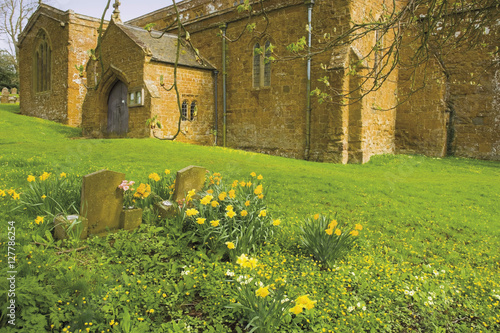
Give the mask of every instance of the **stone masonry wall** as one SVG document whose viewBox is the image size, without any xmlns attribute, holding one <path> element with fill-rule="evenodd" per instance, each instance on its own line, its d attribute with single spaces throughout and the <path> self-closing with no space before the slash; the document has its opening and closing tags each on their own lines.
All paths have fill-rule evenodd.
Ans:
<svg viewBox="0 0 500 333">
<path fill-rule="evenodd" d="M 20 48 L 20 81 L 23 93 L 23 100 L 20 107 L 22 114 L 43 118 L 74 126 L 81 126 L 81 110 L 84 97 L 87 92 L 81 81 L 75 66 L 85 64 L 88 59 L 87 51 L 95 46 L 97 42 L 97 28 L 99 24 L 98 20 L 89 17 L 76 14 L 71 11 L 63 12 L 49 6 L 41 5 L 28 24 Z M 35 93 L 33 86 L 33 75 L 34 67 L 33 60 L 36 43 L 36 37 L 40 29 L 44 29 L 48 36 L 52 52 L 51 63 L 51 89 L 45 92 Z"/>
<path fill-rule="evenodd" d="M 276 47 L 275 52 L 280 55 L 287 56 L 286 46 L 307 34 L 305 27 L 307 23 L 307 6 L 303 0 L 287 1 L 270 0 L 265 2 L 270 24 L 265 35 L 259 38 L 254 34 L 246 34 L 235 43 L 227 42 L 227 144 L 232 147 L 298 158 L 304 158 L 306 127 L 305 123 L 307 91 L 306 63 L 304 59 L 272 63 L 271 87 L 256 89 L 252 87 L 252 71 L 253 45 L 257 42 L 263 44 L 268 38 Z M 234 38 L 243 30 L 246 23 L 245 15 L 236 13 L 235 1 L 218 2 L 212 6 L 221 6 L 216 15 L 208 10 L 201 16 L 188 20 L 187 26 L 194 44 L 203 56 L 220 71 L 222 70 L 222 41 L 218 36 L 220 23 L 227 23 L 227 37 Z M 320 104 L 313 97 L 311 119 L 311 159 L 321 161 L 338 161 L 338 131 L 330 126 L 341 117 L 339 108 L 334 105 Z M 335 1 L 317 0 L 313 10 L 314 25 L 321 29 L 332 31 L 332 26 L 340 25 L 338 31 L 349 24 L 348 1 Z M 330 54 L 325 53 L 315 57 L 312 62 L 312 90 L 318 85 L 318 79 L 327 74 L 320 66 L 330 61 Z M 192 17 L 191 11 L 204 3 L 206 8 L 210 9 L 212 1 L 193 1 L 179 2 L 179 9 L 184 18 Z M 219 76 L 219 121 L 219 142 L 222 142 L 222 72 Z M 160 15 L 159 10 L 155 15 L 158 29 L 171 20 Z M 264 31 L 263 21 L 260 17 L 256 17 L 257 26 L 256 31 Z M 149 21 L 143 18 L 130 23 L 143 25 Z M 328 15 L 333 12 L 339 13 L 333 18 Z M 169 12 L 166 8 L 162 13 Z"/>
<path fill-rule="evenodd" d="M 185 99 L 188 103 L 188 115 L 193 101 L 197 103 L 197 113 L 193 120 L 189 119 L 181 122 L 181 132 L 176 139 L 178 141 L 206 145 L 210 145 L 214 144 L 213 132 L 215 119 L 214 114 L 214 82 L 212 71 L 179 66 L 177 74 L 178 86 L 181 99 L 181 104 Z M 174 70 L 173 65 L 160 63 L 151 61 L 147 64 L 145 70 L 145 80 L 149 83 L 150 89 L 155 91 L 151 99 L 151 117 L 158 115 L 158 119 L 162 125 L 162 130 L 155 130 L 155 136 L 160 137 L 172 137 L 177 131 L 180 114 L 177 102 L 177 97 L 174 90 L 168 91 L 160 86 L 160 75 L 164 75 L 164 87 L 168 89 L 173 83 L 173 74 Z M 146 123 L 146 119 L 142 119 L 142 123 Z"/>
<path fill-rule="evenodd" d="M 425 81 L 425 89 L 412 95 L 408 102 L 398 107 L 397 128 L 397 151 L 401 153 L 418 153 L 434 156 L 442 156 L 451 155 L 474 158 L 500 160 L 500 108 L 498 104 L 499 88 L 498 74 L 500 69 L 500 62 L 489 54 L 498 44 L 499 36 L 499 25 L 484 31 L 482 43 L 484 47 L 467 48 L 446 50 L 442 58 L 442 66 L 435 60 L 429 62 L 428 71 L 419 70 L 416 82 L 421 85 Z M 408 91 L 408 72 L 402 71 L 399 78 L 399 89 L 402 94 Z M 457 29 L 457 36 L 461 32 Z M 405 52 L 411 52 L 410 48 Z"/>
<path fill-rule="evenodd" d="M 22 41 L 20 45 L 20 55 L 19 60 L 20 74 L 20 90 L 22 93 L 20 108 L 21 114 L 47 119 L 63 123 L 68 123 L 67 111 L 68 103 L 67 105 L 68 71 L 67 65 L 68 53 L 67 44 L 69 29 L 66 23 L 68 20 L 67 15 L 41 8 L 41 14 Z M 51 90 L 43 92 L 35 92 L 33 86 L 34 60 L 34 54 L 37 41 L 36 37 L 41 29 L 45 30 L 49 40 L 52 52 L 51 61 Z"/>
<path fill-rule="evenodd" d="M 124 32 L 116 25 L 111 23 L 106 31 L 102 41 L 102 58 L 104 73 L 101 73 L 99 63 L 97 66 L 99 77 L 97 90 L 91 89 L 88 90 L 83 106 L 82 125 L 84 135 L 96 137 L 102 137 L 107 135 L 107 114 L 108 108 L 107 104 L 109 94 L 115 83 L 119 80 L 125 83 L 128 88 L 143 87 L 144 83 L 144 65 L 146 57 L 144 51 L 129 38 L 125 36 Z M 149 136 L 149 132 L 146 127 L 145 122 L 151 115 L 148 103 L 148 96 L 144 96 L 145 100 L 144 106 L 129 108 L 129 131 L 128 136 L 133 137 L 142 137 Z M 87 78 L 93 78 L 93 62 L 87 66 Z M 92 79 L 90 79 L 88 84 L 93 84 Z"/>
<path fill-rule="evenodd" d="M 67 109 L 68 117 L 67 124 L 71 126 L 80 127 L 82 119 L 82 106 L 87 90 L 84 85 L 85 81 L 80 76 L 78 70 L 74 67 L 82 65 L 85 66 L 89 58 L 88 51 L 96 47 L 98 35 L 97 30 L 100 24 L 100 20 L 76 14 L 70 14 L 68 50 L 68 76 Z M 105 30 L 107 26 L 106 22 L 103 27 Z"/>
</svg>

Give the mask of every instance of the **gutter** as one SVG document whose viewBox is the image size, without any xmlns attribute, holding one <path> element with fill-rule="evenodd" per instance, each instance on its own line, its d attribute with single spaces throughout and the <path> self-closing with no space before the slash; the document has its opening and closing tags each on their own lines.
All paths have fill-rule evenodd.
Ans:
<svg viewBox="0 0 500 333">
<path fill-rule="evenodd" d="M 227 25 L 228 24 L 224 23 L 219 26 L 222 30 L 222 70 L 223 88 L 222 86 L 223 94 L 223 98 L 222 102 L 223 106 L 223 147 L 226 147 L 227 121 L 227 98 L 226 94 L 227 90 L 227 86 L 226 56 L 226 37 Z"/>
<path fill-rule="evenodd" d="M 217 146 L 218 130 L 218 73 L 220 73 L 216 70 L 213 71 L 214 79 L 214 107 L 215 113 L 214 117 L 215 119 L 214 126 L 215 146 Z"/>
<path fill-rule="evenodd" d="M 311 58 L 312 36 L 312 12 L 315 0 L 305 0 L 305 4 L 307 5 L 308 13 L 308 44 L 307 67 L 307 82 L 306 87 L 307 93 L 306 100 L 307 104 L 306 109 L 306 130 L 305 147 L 304 156 L 305 160 L 309 160 L 310 156 L 311 136 L 311 82 Z"/>
</svg>

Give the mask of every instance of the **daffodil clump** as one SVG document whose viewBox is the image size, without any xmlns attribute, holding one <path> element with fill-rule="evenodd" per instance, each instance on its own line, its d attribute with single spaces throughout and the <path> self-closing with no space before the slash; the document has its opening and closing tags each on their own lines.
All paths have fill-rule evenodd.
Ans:
<svg viewBox="0 0 500 333">
<path fill-rule="evenodd" d="M 173 175 L 169 169 L 165 169 L 162 173 L 153 173 L 149 174 L 148 179 L 148 183 L 151 188 L 151 192 L 155 193 L 159 197 L 163 200 L 168 200 L 172 197 L 175 185 L 175 175 Z"/>
<path fill-rule="evenodd" d="M 285 279 L 281 278 L 275 278 L 271 275 L 265 273 L 266 267 L 258 263 L 258 259 L 254 257 L 250 257 L 245 254 L 241 254 L 237 259 L 237 263 L 243 271 L 241 275 L 237 275 L 233 272 L 228 270 L 225 275 L 236 279 L 230 281 L 235 283 L 236 288 L 234 291 L 234 301 L 226 307 L 239 310 L 244 313 L 247 325 L 244 329 L 251 329 L 251 331 L 266 333 L 275 331 L 285 322 L 290 323 L 294 317 L 305 311 L 311 310 L 315 307 L 316 301 L 311 300 L 308 295 L 304 295 L 297 297 L 294 302 L 288 297 L 287 293 L 288 285 Z M 296 317 L 295 321 L 298 323 L 302 320 Z"/>
<path fill-rule="evenodd" d="M 309 218 L 300 226 L 301 234 L 301 241 L 305 249 L 326 268 L 331 268 L 339 258 L 342 258 L 353 246 L 360 232 L 363 228 L 361 224 L 356 224 L 352 226 L 346 223 L 341 224 L 336 220 L 316 213 L 313 218 Z"/>
<path fill-rule="evenodd" d="M 236 253 L 246 253 L 253 252 L 265 242 L 273 237 L 274 229 L 281 224 L 280 219 L 272 219 L 267 209 L 265 201 L 265 188 L 262 183 L 263 177 L 251 172 L 250 179 L 233 181 L 230 185 L 226 185 L 218 172 L 208 176 L 205 189 L 198 194 L 193 190 L 188 192 L 185 201 L 186 205 L 181 207 L 187 221 L 191 223 L 202 247 L 206 247 L 211 251 L 220 255 L 226 255 L 232 258 L 236 258 Z"/>
<path fill-rule="evenodd" d="M 76 176 L 70 176 L 63 172 L 57 175 L 49 172 L 44 172 L 37 176 L 30 174 L 26 179 L 28 183 L 28 187 L 22 194 L 20 201 L 22 206 L 32 215 L 38 215 L 42 216 L 49 215 L 55 215 L 61 212 L 66 212 L 70 214 L 78 213 L 80 208 L 81 192 L 81 179 Z"/>
</svg>

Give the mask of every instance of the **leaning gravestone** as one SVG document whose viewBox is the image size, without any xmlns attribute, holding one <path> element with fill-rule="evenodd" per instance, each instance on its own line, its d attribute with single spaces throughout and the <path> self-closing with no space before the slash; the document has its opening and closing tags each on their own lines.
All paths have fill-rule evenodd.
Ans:
<svg viewBox="0 0 500 333">
<path fill-rule="evenodd" d="M 190 166 L 178 171 L 176 175 L 175 187 L 173 197 L 174 201 L 182 200 L 190 190 L 196 190 L 198 193 L 203 187 L 205 182 L 205 178 L 207 171 L 205 168 L 197 166 Z"/>
<path fill-rule="evenodd" d="M 100 235 L 108 231 L 112 231 L 120 228 L 120 217 L 123 207 L 123 193 L 118 187 L 125 178 L 125 174 L 106 170 L 101 170 L 83 177 L 81 199 L 81 203 L 80 216 L 85 217 L 88 221 L 88 234 Z"/>
<path fill-rule="evenodd" d="M 194 189 L 197 193 L 202 190 L 205 182 L 205 178 L 207 171 L 207 169 L 197 166 L 190 166 L 178 171 L 176 175 L 175 186 L 173 196 L 174 203 L 184 199 L 189 191 Z M 156 207 L 161 218 L 169 218 L 174 217 L 177 213 L 176 209 L 172 202 L 166 200 L 156 204 Z"/>
<path fill-rule="evenodd" d="M 0 99 L 0 103 L 4 103 L 5 104 L 9 102 L 9 92 L 8 88 L 4 87 L 2 90 L 1 96 Z"/>
</svg>

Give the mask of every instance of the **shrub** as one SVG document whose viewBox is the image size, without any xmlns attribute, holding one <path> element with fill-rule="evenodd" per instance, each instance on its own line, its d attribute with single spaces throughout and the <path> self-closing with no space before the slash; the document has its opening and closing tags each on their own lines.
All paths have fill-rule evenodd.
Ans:
<svg viewBox="0 0 500 333">
<path fill-rule="evenodd" d="M 250 253 L 255 252 L 257 248 L 273 237 L 274 229 L 277 224 L 272 219 L 267 212 L 264 187 L 261 182 L 262 176 L 258 177 L 252 172 L 252 179 L 248 181 L 235 181 L 229 186 L 225 185 L 220 174 L 215 173 L 208 177 L 207 188 L 203 191 L 197 194 L 192 191 L 188 193 L 184 203 L 181 203 L 181 212 L 194 231 L 199 241 L 203 246 L 220 255 L 226 254 L 235 259 L 237 253 Z"/>
<path fill-rule="evenodd" d="M 327 268 L 332 268 L 335 261 L 345 255 L 352 247 L 359 232 L 362 228 L 361 224 L 357 224 L 353 227 L 348 225 L 347 223 L 339 224 L 336 219 L 330 219 L 329 217 L 316 214 L 312 219 L 308 218 L 300 228 L 301 232 L 301 240 L 304 247 L 315 259 L 319 261 Z"/>
<path fill-rule="evenodd" d="M 21 207 L 25 208 L 29 214 L 34 216 L 38 215 L 40 216 L 49 215 L 53 216 L 59 213 L 78 214 L 81 198 L 81 180 L 76 177 L 69 177 L 66 173 L 62 173 L 58 176 L 52 175 L 52 173 L 45 172 L 38 177 L 31 175 L 28 176 L 29 188 L 22 194 L 21 203 Z"/>
<path fill-rule="evenodd" d="M 249 274 L 241 275 L 236 278 L 237 286 L 235 298 L 236 302 L 228 305 L 227 308 L 237 309 L 241 310 L 247 323 L 246 329 L 252 328 L 249 332 L 274 332 L 285 322 L 290 322 L 292 319 L 292 314 L 297 316 L 305 310 L 313 309 L 316 302 L 309 299 L 308 295 L 304 295 L 297 297 L 294 302 L 288 298 L 286 291 L 287 283 L 283 278 L 268 278 L 265 283 L 260 280 L 259 274 L 255 274 L 254 270 L 262 267 L 258 267 L 257 259 L 247 257 L 245 253 L 238 257 L 237 263 L 242 267 L 249 269 Z M 228 272 L 229 275 L 234 275 L 234 272 Z"/>
</svg>

